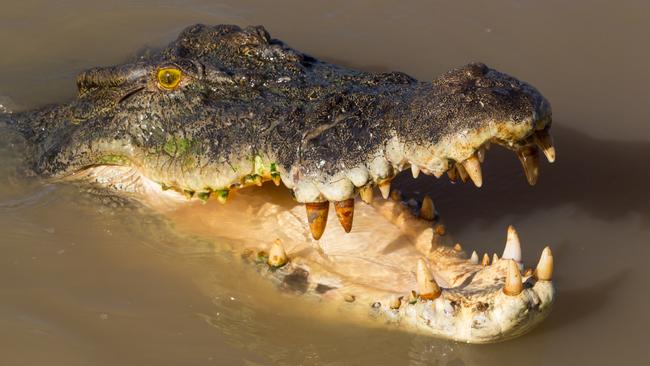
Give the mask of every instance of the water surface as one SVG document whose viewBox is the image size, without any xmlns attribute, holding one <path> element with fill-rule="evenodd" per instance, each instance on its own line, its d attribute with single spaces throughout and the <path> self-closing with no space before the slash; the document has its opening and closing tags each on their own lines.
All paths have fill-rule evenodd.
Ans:
<svg viewBox="0 0 650 366">
<path fill-rule="evenodd" d="M 553 104 L 558 162 L 544 165 L 538 186 L 528 188 L 515 155 L 492 148 L 484 168 L 484 186 L 452 185 L 443 179 L 399 177 L 395 185 L 415 197 L 431 193 L 451 233 L 465 248 L 501 252 L 507 224 L 515 224 L 523 240 L 525 262 L 534 264 L 543 246 L 551 244 L 556 262 L 557 303 L 546 323 L 522 338 L 495 345 L 473 346 L 381 329 L 323 320 L 292 297 L 283 296 L 226 252 L 211 238 L 180 233 L 155 214 L 89 198 L 73 186 L 47 186 L 18 177 L 19 159 L 10 141 L 0 143 L 0 352 L 0 363 L 9 365 L 278 364 L 437 364 L 441 365 L 568 364 L 649 364 L 647 343 L 650 326 L 647 260 L 650 256 L 650 180 L 646 162 L 650 156 L 650 130 L 647 119 L 650 48 L 645 46 L 650 29 L 650 4 L 642 1 L 605 2 L 517 1 L 465 2 L 417 1 L 403 5 L 387 1 L 142 1 L 102 2 L 33 0 L 4 4 L 0 17 L 0 102 L 17 110 L 68 100 L 75 95 L 74 76 L 87 67 L 120 63 L 147 47 L 159 47 L 172 40 L 183 27 L 195 23 L 264 24 L 273 36 L 317 57 L 366 70 L 400 70 L 426 81 L 450 68 L 478 60 L 536 85 Z"/>
</svg>

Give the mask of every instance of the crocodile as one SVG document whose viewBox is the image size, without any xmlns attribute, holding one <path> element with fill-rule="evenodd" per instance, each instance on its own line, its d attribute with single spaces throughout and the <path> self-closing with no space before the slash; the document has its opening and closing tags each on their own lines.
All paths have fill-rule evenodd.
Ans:
<svg viewBox="0 0 650 366">
<path fill-rule="evenodd" d="M 0 120 L 27 142 L 26 162 L 32 172 L 46 180 L 98 185 L 163 212 L 169 219 L 229 244 L 233 254 L 283 290 L 317 301 L 317 306 L 341 308 L 388 327 L 471 343 L 488 343 L 510 339 L 530 331 L 549 314 L 554 299 L 553 256 L 549 247 L 545 247 L 535 268 L 523 266 L 519 236 L 513 227 L 508 228 L 502 257 L 466 253 L 460 244 L 453 245 L 431 198 L 407 199 L 390 187 L 391 181 L 402 170 L 410 170 L 414 179 L 423 174 L 483 186 L 481 165 L 491 145 L 513 150 L 520 160 L 529 185 L 538 180 L 540 155 L 553 163 L 556 152 L 549 131 L 552 120 L 551 105 L 533 86 L 477 62 L 448 71 L 430 82 L 419 81 L 401 72 L 363 72 L 321 61 L 272 38 L 262 26 L 194 25 L 184 29 L 177 39 L 164 48 L 121 65 L 88 69 L 77 76 L 78 96 L 68 103 L 0 115 Z"/>
</svg>

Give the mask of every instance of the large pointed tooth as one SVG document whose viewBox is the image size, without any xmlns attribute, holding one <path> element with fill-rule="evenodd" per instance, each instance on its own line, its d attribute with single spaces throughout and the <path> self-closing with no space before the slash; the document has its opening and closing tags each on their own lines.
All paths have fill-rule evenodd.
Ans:
<svg viewBox="0 0 650 366">
<path fill-rule="evenodd" d="M 465 183 L 466 182 L 468 178 L 468 174 L 463 165 L 459 163 L 456 164 L 456 169 L 463 183 Z"/>
<path fill-rule="evenodd" d="M 423 199 L 420 211 L 420 218 L 425 219 L 423 220 L 433 221 L 435 217 L 435 209 L 434 204 L 431 198 L 427 195 Z"/>
<path fill-rule="evenodd" d="M 521 248 L 520 240 L 517 232 L 514 227 L 510 225 L 507 231 L 507 235 L 506 244 L 502 256 L 503 259 L 512 259 L 521 264 L 522 259 Z"/>
<path fill-rule="evenodd" d="M 373 200 L 374 193 L 373 191 L 373 187 L 369 185 L 365 185 L 367 186 L 362 186 L 359 190 L 360 196 L 363 202 L 367 204 L 371 204 Z"/>
<path fill-rule="evenodd" d="M 419 294 L 420 298 L 431 300 L 435 299 L 441 295 L 441 289 L 435 281 L 424 260 L 420 258 L 417 263 L 416 277 L 417 279 Z"/>
<path fill-rule="evenodd" d="M 472 256 L 469 259 L 469 261 L 473 264 L 478 264 L 478 255 L 475 249 L 475 251 L 472 252 Z"/>
<path fill-rule="evenodd" d="M 552 253 L 550 248 L 546 245 L 542 253 L 535 272 L 537 279 L 540 280 L 550 281 L 552 278 L 553 269 L 554 265 Z"/>
<path fill-rule="evenodd" d="M 467 173 L 475 185 L 475 186 L 480 187 L 482 186 L 482 177 L 481 166 L 479 161 L 475 154 L 471 156 L 471 157 L 467 159 L 462 163 Z"/>
<path fill-rule="evenodd" d="M 554 162 L 556 157 L 556 153 L 552 137 L 547 130 L 542 130 L 536 132 L 534 136 L 534 140 L 536 144 L 542 151 L 550 163 Z"/>
<path fill-rule="evenodd" d="M 420 173 L 420 168 L 415 164 L 411 164 L 411 169 L 412 175 L 414 179 L 418 178 L 418 177 Z"/>
<path fill-rule="evenodd" d="M 490 263 L 490 259 L 487 253 L 484 253 L 483 257 L 482 258 L 481 264 L 484 266 L 488 266 Z"/>
<path fill-rule="evenodd" d="M 497 254 L 495 253 L 493 253 L 492 262 L 494 264 L 498 262 L 499 260 L 499 258 Z"/>
<path fill-rule="evenodd" d="M 538 179 L 539 171 L 539 166 L 538 147 L 529 145 L 519 149 L 517 152 L 518 157 L 524 169 L 525 174 L 528 182 L 531 186 L 535 185 Z"/>
<path fill-rule="evenodd" d="M 486 150 L 484 146 L 482 146 L 477 150 L 476 154 L 478 159 L 480 163 L 483 163 L 485 160 Z"/>
<path fill-rule="evenodd" d="M 447 170 L 447 174 L 451 182 L 454 183 L 457 181 L 457 171 L 455 167 L 456 166 L 453 166 Z"/>
<path fill-rule="evenodd" d="M 346 233 L 350 232 L 352 228 L 353 219 L 354 211 L 354 199 L 347 199 L 349 200 L 339 201 L 334 203 L 335 209 L 336 214 L 340 222 Z"/>
<path fill-rule="evenodd" d="M 382 195 L 382 197 L 387 200 L 390 194 L 390 187 L 391 183 L 390 180 L 386 179 L 378 184 L 378 186 Z"/>
<path fill-rule="evenodd" d="M 477 264 L 479 263 L 479 259 L 478 255 L 476 251 L 473 251 L 470 258 L 470 262 L 473 264 Z"/>
<path fill-rule="evenodd" d="M 312 235 L 315 240 L 319 240 L 324 232 L 327 223 L 327 219 L 329 208 L 329 201 L 325 201 L 323 202 L 314 202 L 305 204 L 307 213 L 307 217 Z"/>
<path fill-rule="evenodd" d="M 278 268 L 283 266 L 288 262 L 288 258 L 280 240 L 276 239 L 269 250 L 269 254 L 267 262 L 271 267 Z"/>
<path fill-rule="evenodd" d="M 507 268 L 507 272 L 503 291 L 506 295 L 513 296 L 519 295 L 523 291 L 523 287 L 521 275 L 518 264 L 513 260 L 508 260 Z"/>
</svg>

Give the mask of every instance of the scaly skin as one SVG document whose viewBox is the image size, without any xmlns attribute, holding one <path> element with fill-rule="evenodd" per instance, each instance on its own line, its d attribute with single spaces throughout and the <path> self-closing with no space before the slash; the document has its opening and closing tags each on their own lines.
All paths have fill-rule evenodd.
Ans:
<svg viewBox="0 0 650 366">
<path fill-rule="evenodd" d="M 308 204 L 307 216 L 313 237 L 320 238 L 327 222 L 327 201 L 335 201 L 340 220 L 348 232 L 351 227 L 355 196 L 360 192 L 366 202 L 376 184 L 387 194 L 390 180 L 406 167 L 439 177 L 445 173 L 482 184 L 478 155 L 490 141 L 518 152 L 532 185 L 537 180 L 537 143 L 547 155 L 555 157 L 547 135 L 551 120 L 550 105 L 536 89 L 526 83 L 477 63 L 452 70 L 429 83 L 418 81 L 402 73 L 371 73 L 356 71 L 319 61 L 271 38 L 263 27 L 213 26 L 196 25 L 185 29 L 176 41 L 152 57 L 114 67 L 90 69 L 77 77 L 79 96 L 70 103 L 0 117 L 23 135 L 28 142 L 31 168 L 39 175 L 55 179 L 88 178 L 119 190 L 135 192 L 140 198 L 155 197 L 157 201 L 176 202 L 180 196 L 207 201 L 211 195 L 224 203 L 234 190 L 272 180 L 291 189 L 297 202 Z M 440 241 L 427 222 L 409 217 L 405 210 L 400 217 L 383 214 L 404 236 L 409 248 L 398 262 L 410 261 L 411 267 L 393 290 L 373 289 L 359 282 L 349 267 L 323 266 L 317 255 L 294 256 L 281 270 L 268 272 L 276 279 L 307 266 L 314 277 L 338 278 L 338 295 L 354 290 L 356 298 L 383 298 L 409 292 L 416 277 L 412 272 L 418 258 L 426 258 L 433 271 L 433 283 L 443 289 L 430 294 L 420 285 L 420 300 L 397 308 L 374 306 L 392 322 L 432 334 L 470 342 L 489 342 L 509 338 L 527 331 L 547 314 L 554 295 L 550 278 L 525 278 L 525 288 L 512 295 L 503 294 L 509 260 L 504 260 L 487 267 L 471 263 L 457 252 L 437 245 Z M 320 243 L 325 255 L 338 251 L 326 243 L 348 241 L 355 236 L 354 229 L 348 238 L 325 236 Z M 383 204 L 372 209 L 368 205 L 355 213 L 376 216 L 389 207 Z M 294 238 L 294 247 L 311 240 L 307 237 Z M 423 216 L 433 218 L 431 206 Z M 268 248 L 268 242 L 253 250 Z M 390 278 L 390 269 L 381 274 Z"/>
</svg>

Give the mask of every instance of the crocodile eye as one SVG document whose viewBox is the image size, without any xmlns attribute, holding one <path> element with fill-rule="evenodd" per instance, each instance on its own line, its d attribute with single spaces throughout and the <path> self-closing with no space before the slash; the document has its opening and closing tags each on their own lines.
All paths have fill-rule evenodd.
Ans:
<svg viewBox="0 0 650 366">
<path fill-rule="evenodd" d="M 182 77 L 182 73 L 179 69 L 171 67 L 166 67 L 158 70 L 156 75 L 158 84 L 160 88 L 167 90 L 171 90 L 177 87 L 180 82 Z"/>
</svg>

